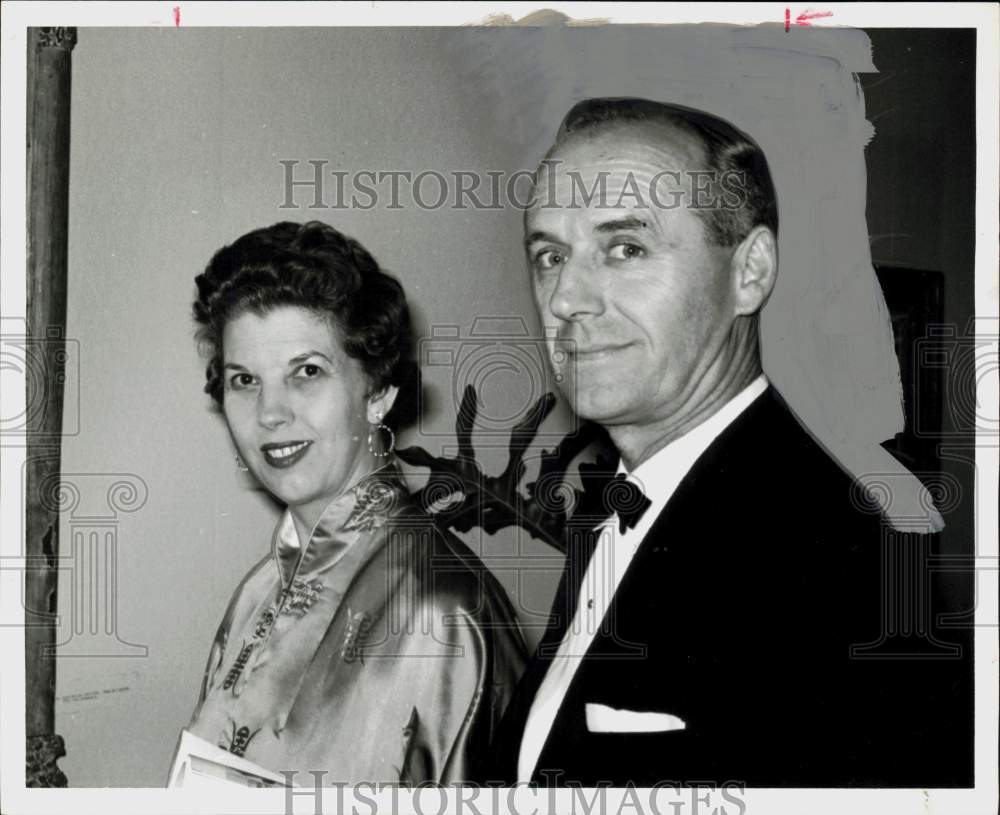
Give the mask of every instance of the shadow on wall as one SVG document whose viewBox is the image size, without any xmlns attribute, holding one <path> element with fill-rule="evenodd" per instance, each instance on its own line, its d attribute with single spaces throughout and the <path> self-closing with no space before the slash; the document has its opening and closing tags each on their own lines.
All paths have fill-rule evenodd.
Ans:
<svg viewBox="0 0 1000 815">
<path fill-rule="evenodd" d="M 573 27 L 556 24 L 541 28 L 470 29 L 451 38 L 452 54 L 481 98 L 481 110 L 496 123 L 498 133 L 521 146 L 527 161 L 538 161 L 552 141 L 562 114 L 583 97 L 644 97 L 705 110 L 725 118 L 756 139 L 768 157 L 778 194 L 780 226 L 780 266 L 777 284 L 762 316 L 763 361 L 766 373 L 816 440 L 864 484 L 892 483 L 892 500 L 882 505 L 894 522 L 909 529 L 938 530 L 943 522 L 924 486 L 881 445 L 903 430 L 901 388 L 888 311 L 871 263 L 865 218 L 865 146 L 873 136 L 855 74 L 874 70 L 868 36 L 860 30 L 832 29 L 785 32 L 782 26 L 685 25 L 641 28 Z"/>
</svg>

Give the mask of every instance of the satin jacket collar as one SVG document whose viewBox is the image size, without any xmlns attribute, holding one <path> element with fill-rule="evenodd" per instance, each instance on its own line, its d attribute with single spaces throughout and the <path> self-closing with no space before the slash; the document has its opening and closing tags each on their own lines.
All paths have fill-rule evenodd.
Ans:
<svg viewBox="0 0 1000 815">
<path fill-rule="evenodd" d="M 304 546 L 299 540 L 291 513 L 287 508 L 272 535 L 272 555 L 284 589 L 288 589 L 295 580 L 327 571 L 335 565 L 359 539 L 382 527 L 398 508 L 408 491 L 394 460 L 367 474 L 335 497 L 324 510 Z"/>
</svg>

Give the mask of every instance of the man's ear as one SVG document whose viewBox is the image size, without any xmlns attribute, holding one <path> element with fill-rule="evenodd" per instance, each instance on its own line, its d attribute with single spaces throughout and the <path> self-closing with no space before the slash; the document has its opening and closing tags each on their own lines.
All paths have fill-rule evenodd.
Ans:
<svg viewBox="0 0 1000 815">
<path fill-rule="evenodd" d="M 382 391 L 369 397 L 367 411 L 367 421 L 371 424 L 378 424 L 389 413 L 393 406 L 399 392 L 399 388 L 395 386 L 388 386 Z"/>
<path fill-rule="evenodd" d="M 733 273 L 735 309 L 735 316 L 756 314 L 763 307 L 773 288 L 777 273 L 777 246 L 774 234 L 768 227 L 760 225 L 754 228 L 737 247 L 731 258 L 731 269 Z"/>
</svg>

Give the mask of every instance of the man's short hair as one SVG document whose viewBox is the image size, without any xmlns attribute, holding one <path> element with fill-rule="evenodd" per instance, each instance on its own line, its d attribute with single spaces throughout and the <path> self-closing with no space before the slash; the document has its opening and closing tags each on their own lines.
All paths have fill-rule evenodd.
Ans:
<svg viewBox="0 0 1000 815">
<path fill-rule="evenodd" d="M 556 140 L 557 145 L 572 134 L 628 123 L 654 122 L 673 126 L 697 139 L 704 149 L 708 166 L 700 168 L 714 174 L 717 180 L 725 174 L 736 173 L 741 180 L 740 206 L 716 206 L 697 211 L 703 218 L 710 242 L 722 246 L 733 246 L 743 240 L 755 226 L 765 225 L 777 236 L 778 222 L 776 194 L 766 159 L 759 145 L 750 137 L 723 119 L 702 111 L 678 105 L 637 98 L 594 98 L 580 101 L 564 116 Z"/>
</svg>

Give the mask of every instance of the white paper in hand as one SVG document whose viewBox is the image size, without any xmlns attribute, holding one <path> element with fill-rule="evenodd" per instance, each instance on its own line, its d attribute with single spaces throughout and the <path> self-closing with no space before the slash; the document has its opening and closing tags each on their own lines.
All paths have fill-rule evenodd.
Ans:
<svg viewBox="0 0 1000 815">
<path fill-rule="evenodd" d="M 209 790 L 224 787 L 261 788 L 289 785 L 284 777 L 248 760 L 233 754 L 185 730 L 181 734 L 167 786 L 168 788 L 199 789 Z"/>
</svg>

